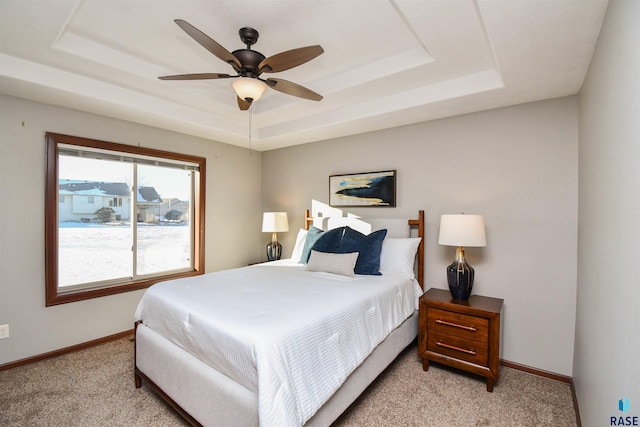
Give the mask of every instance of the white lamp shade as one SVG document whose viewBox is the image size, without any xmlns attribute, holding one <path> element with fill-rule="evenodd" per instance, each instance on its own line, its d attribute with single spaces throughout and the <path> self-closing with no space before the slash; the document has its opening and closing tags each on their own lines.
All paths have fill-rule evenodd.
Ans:
<svg viewBox="0 0 640 427">
<path fill-rule="evenodd" d="M 234 79 L 231 84 L 238 97 L 244 100 L 250 99 L 254 101 L 258 100 L 266 90 L 266 85 L 261 81 L 255 78 L 245 77 L 239 77 L 241 78 Z"/>
<path fill-rule="evenodd" d="M 287 212 L 265 212 L 263 215 L 262 232 L 285 232 L 289 231 Z"/>
<path fill-rule="evenodd" d="M 486 235 L 483 215 L 476 215 L 457 214 L 453 215 L 442 215 L 441 218 L 439 238 L 438 244 L 451 246 L 474 247 L 482 247 L 486 246 Z"/>
</svg>

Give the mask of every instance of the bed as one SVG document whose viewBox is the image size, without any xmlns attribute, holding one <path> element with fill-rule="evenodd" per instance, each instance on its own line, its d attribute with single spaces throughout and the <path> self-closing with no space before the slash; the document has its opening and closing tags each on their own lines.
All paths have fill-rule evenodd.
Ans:
<svg viewBox="0 0 640 427">
<path fill-rule="evenodd" d="M 364 219 L 352 216 L 329 216 L 325 213 L 306 211 L 304 228 L 299 232 L 291 259 L 260 264 L 156 284 L 146 291 L 136 311 L 135 336 L 135 383 L 138 388 L 146 381 L 192 425 L 219 426 L 329 426 L 417 336 L 417 300 L 424 288 L 424 212 L 419 210 L 417 219 Z M 368 254 L 375 254 L 380 242 L 378 264 L 370 266 Z"/>
</svg>

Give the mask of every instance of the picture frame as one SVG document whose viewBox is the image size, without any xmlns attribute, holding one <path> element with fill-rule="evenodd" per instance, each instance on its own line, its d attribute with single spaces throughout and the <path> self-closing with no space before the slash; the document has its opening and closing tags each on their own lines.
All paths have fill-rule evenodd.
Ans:
<svg viewBox="0 0 640 427">
<path fill-rule="evenodd" d="M 397 175 L 396 170 L 389 170 L 385 171 L 367 172 L 336 175 L 329 176 L 329 205 L 335 207 L 396 207 L 396 179 Z"/>
</svg>

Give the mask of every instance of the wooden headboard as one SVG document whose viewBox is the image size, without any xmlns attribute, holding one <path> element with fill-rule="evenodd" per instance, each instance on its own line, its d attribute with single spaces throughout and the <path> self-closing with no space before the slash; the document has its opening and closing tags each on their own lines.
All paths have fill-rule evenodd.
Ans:
<svg viewBox="0 0 640 427">
<path fill-rule="evenodd" d="M 418 219 L 408 219 L 408 226 L 417 229 L 417 233 L 421 240 L 417 253 L 417 279 L 422 289 L 424 290 L 424 245 L 425 229 L 424 210 L 418 210 Z M 314 223 L 316 219 L 311 214 L 311 212 L 308 208 L 305 212 L 305 230 L 308 230 Z"/>
</svg>

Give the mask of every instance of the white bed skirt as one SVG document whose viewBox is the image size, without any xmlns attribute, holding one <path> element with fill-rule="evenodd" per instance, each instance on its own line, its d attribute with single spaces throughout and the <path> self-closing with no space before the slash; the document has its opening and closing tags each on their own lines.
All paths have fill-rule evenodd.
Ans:
<svg viewBox="0 0 640 427">
<path fill-rule="evenodd" d="M 202 425 L 207 426 L 242 427 L 259 426 L 257 394 L 206 364 L 142 324 L 136 328 L 136 367 L 176 403 Z M 305 425 L 317 427 L 327 427 L 341 415 L 357 398 L 366 388 L 417 336 L 417 311 L 411 317 L 389 335 L 359 367 L 348 377 L 346 381 Z"/>
</svg>

